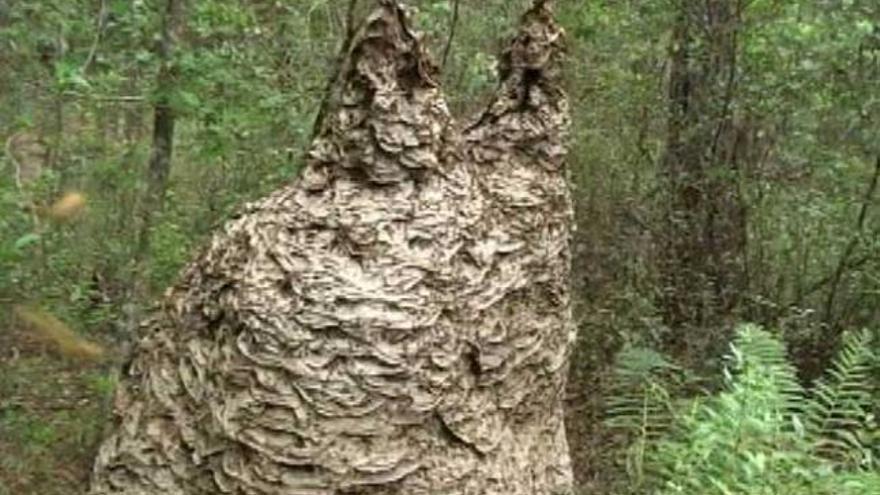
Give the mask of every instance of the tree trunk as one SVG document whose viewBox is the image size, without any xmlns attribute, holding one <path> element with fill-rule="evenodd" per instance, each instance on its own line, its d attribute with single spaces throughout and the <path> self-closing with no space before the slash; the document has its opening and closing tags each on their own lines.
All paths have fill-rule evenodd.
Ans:
<svg viewBox="0 0 880 495">
<path fill-rule="evenodd" d="M 253 204 L 216 236 L 167 295 L 161 312 L 143 324 L 141 338 L 116 396 L 117 425 L 100 449 L 93 477 L 92 494 L 397 494 L 550 495 L 571 490 L 571 472 L 563 424 L 562 404 L 569 351 L 573 339 L 569 287 L 571 204 L 565 178 L 564 145 L 568 124 L 567 103 L 555 80 L 561 34 L 543 0 L 529 11 L 502 61 L 502 81 L 495 100 L 474 125 L 458 132 L 439 87 L 436 66 L 427 58 L 402 9 L 394 0 L 380 0 L 381 7 L 368 18 L 351 43 L 303 172 L 296 182 Z"/>
<path fill-rule="evenodd" d="M 681 1 L 671 44 L 671 66 L 669 86 L 669 119 L 666 151 L 662 163 L 669 201 L 666 212 L 666 225 L 661 244 L 661 269 L 665 290 L 661 302 L 664 318 L 673 331 L 669 344 L 673 353 L 680 355 L 701 354 L 706 340 L 719 340 L 695 334 L 694 330 L 715 327 L 736 309 L 744 281 L 745 217 L 738 184 L 739 157 L 744 151 L 734 122 L 733 109 L 737 69 L 737 35 L 740 28 L 740 6 L 738 0 L 711 0 L 704 2 Z"/>
<path fill-rule="evenodd" d="M 166 9 L 164 13 L 161 39 L 158 45 L 158 53 L 160 65 L 157 77 L 152 144 L 147 173 L 147 188 L 140 210 L 140 224 L 138 230 L 136 257 L 140 287 L 136 291 L 138 296 L 142 297 L 146 295 L 146 282 L 143 266 L 149 256 L 150 244 L 150 236 L 156 214 L 163 210 L 172 159 L 176 118 L 171 102 L 171 96 L 176 87 L 177 69 L 174 58 L 181 34 L 185 26 L 185 0 L 166 0 Z"/>
</svg>

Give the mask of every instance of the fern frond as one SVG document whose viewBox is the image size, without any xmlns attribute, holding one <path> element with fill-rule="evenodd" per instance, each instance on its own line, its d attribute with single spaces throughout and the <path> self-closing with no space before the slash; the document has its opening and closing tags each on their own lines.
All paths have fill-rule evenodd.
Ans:
<svg viewBox="0 0 880 495">
<path fill-rule="evenodd" d="M 739 328 L 727 359 L 726 389 L 717 395 L 694 403 L 690 411 L 681 415 L 672 432 L 661 440 L 649 459 L 647 470 L 660 482 L 658 494 L 736 494 L 778 493 L 775 488 L 799 483 L 810 469 L 802 436 L 798 431 L 797 411 L 804 408 L 805 396 L 797 381 L 795 370 L 787 359 L 785 345 L 770 333 L 754 325 L 745 325 Z M 809 466 L 798 471 L 797 466 Z"/>
<path fill-rule="evenodd" d="M 766 386 L 773 391 L 771 397 L 778 400 L 782 410 L 791 414 L 799 414 L 805 407 L 803 388 L 798 381 L 796 369 L 789 360 L 785 344 L 769 332 L 756 325 L 747 324 L 740 327 L 735 338 L 728 356 L 729 368 L 727 379 L 729 386 L 733 387 L 747 379 L 749 372 L 756 371 Z"/>
<path fill-rule="evenodd" d="M 657 493 L 663 495 L 781 494 L 844 495 L 880 494 L 880 470 L 875 469 L 880 436 L 874 416 L 876 396 L 873 392 L 878 364 L 869 333 L 852 333 L 844 339 L 842 349 L 825 377 L 808 392 L 799 385 L 794 367 L 787 358 L 784 344 L 772 334 L 756 326 L 746 325 L 739 328 L 727 359 L 725 390 L 715 395 L 694 400 L 688 409 L 679 407 L 671 413 L 674 423 L 661 438 L 643 447 L 642 468 L 633 493 Z"/>
<path fill-rule="evenodd" d="M 657 351 L 645 348 L 626 347 L 616 357 L 610 396 L 606 411 L 606 425 L 611 428 L 630 435 L 645 435 L 653 439 L 666 430 L 672 420 L 673 400 L 669 390 L 679 384 L 682 370 Z"/>
<path fill-rule="evenodd" d="M 866 331 L 848 333 L 844 336 L 843 345 L 826 376 L 817 382 L 813 389 L 806 417 L 807 429 L 816 453 L 828 459 L 844 465 L 859 467 L 871 461 L 872 437 L 877 435 L 877 426 L 873 413 L 872 371 L 877 359 L 872 350 L 872 334 Z"/>
<path fill-rule="evenodd" d="M 856 473 L 846 473 L 840 474 L 830 477 L 824 482 L 822 487 L 828 495 L 873 495 L 880 494 L 880 472 L 860 472 Z"/>
<path fill-rule="evenodd" d="M 677 389 L 683 380 L 683 370 L 657 351 L 648 348 L 626 347 L 616 357 L 610 393 L 606 410 L 605 423 L 607 427 L 625 437 L 627 444 L 623 459 L 627 472 L 635 484 L 640 485 L 645 479 L 645 459 L 648 452 L 657 440 L 669 431 L 674 421 L 675 402 L 673 391 Z"/>
</svg>

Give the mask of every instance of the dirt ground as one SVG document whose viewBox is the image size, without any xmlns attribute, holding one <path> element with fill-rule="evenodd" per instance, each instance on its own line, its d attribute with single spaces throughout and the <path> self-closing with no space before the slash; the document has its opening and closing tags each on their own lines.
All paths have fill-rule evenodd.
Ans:
<svg viewBox="0 0 880 495">
<path fill-rule="evenodd" d="M 101 363 L 85 363 L 55 354 L 50 346 L 40 342 L 26 331 L 0 322 L 0 495 L 74 495 L 84 492 L 96 446 L 105 425 L 114 382 L 114 372 Z"/>
<path fill-rule="evenodd" d="M 107 425 L 115 379 L 116 367 L 106 363 L 90 363 L 61 356 L 49 345 L 42 342 L 24 329 L 8 324 L 0 324 L 0 495 L 77 495 L 85 492 L 96 447 Z M 601 413 L 600 378 L 582 366 L 573 366 L 568 393 L 567 414 L 569 441 L 579 494 L 602 494 L 613 480 L 608 457 L 609 438 L 599 429 Z"/>
</svg>

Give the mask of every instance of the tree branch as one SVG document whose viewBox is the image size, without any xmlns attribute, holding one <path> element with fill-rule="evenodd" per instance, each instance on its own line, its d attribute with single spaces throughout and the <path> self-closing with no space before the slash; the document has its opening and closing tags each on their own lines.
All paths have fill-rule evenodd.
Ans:
<svg viewBox="0 0 880 495">
<path fill-rule="evenodd" d="M 359 27 L 355 24 L 356 11 L 359 0 L 349 0 L 346 13 L 346 34 L 335 65 L 333 75 L 329 78 L 325 88 L 322 101 L 317 115 L 313 124 L 312 140 L 318 135 L 332 99 L 333 90 L 342 72 L 346 57 Z"/>
<path fill-rule="evenodd" d="M 5 154 L 14 167 L 15 171 L 14 175 L 16 186 L 20 192 L 23 186 L 22 181 L 22 174 L 21 165 L 18 161 L 13 154 L 12 147 L 16 134 L 12 134 L 6 141 L 5 146 Z"/>
<path fill-rule="evenodd" d="M 831 323 L 834 304 L 841 281 L 849 264 L 849 260 L 858 245 L 861 238 L 861 234 L 864 229 L 869 209 L 873 201 L 873 197 L 880 181 L 880 154 L 876 160 L 874 172 L 868 188 L 865 193 L 858 217 L 856 227 L 856 231 L 843 252 L 831 280 L 831 284 L 825 306 L 825 321 L 827 325 Z"/>
<path fill-rule="evenodd" d="M 85 94 L 72 91 L 65 91 L 61 95 L 69 98 L 84 99 L 101 102 L 130 103 L 134 104 L 143 103 L 147 101 L 146 97 L 138 95 L 97 95 Z"/>
<path fill-rule="evenodd" d="M 103 37 L 103 33 L 106 27 L 107 9 L 107 0 L 100 0 L 100 4 L 97 23 L 97 26 L 94 40 L 86 60 L 83 64 L 80 71 L 83 75 L 88 71 L 95 58 L 100 42 Z"/>
</svg>

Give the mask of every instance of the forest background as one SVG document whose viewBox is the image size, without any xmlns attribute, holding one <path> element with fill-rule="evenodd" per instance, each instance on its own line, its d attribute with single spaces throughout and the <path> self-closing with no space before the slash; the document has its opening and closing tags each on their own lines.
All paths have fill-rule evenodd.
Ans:
<svg viewBox="0 0 880 495">
<path fill-rule="evenodd" d="M 694 407 L 711 407 L 743 386 L 748 352 L 778 364 L 814 402 L 824 403 L 838 448 L 813 440 L 809 456 L 833 458 L 828 473 L 877 472 L 878 342 L 870 330 L 880 327 L 880 220 L 877 204 L 880 150 L 880 3 L 868 0 L 558 0 L 558 17 L 568 34 L 565 76 L 574 119 L 569 164 L 576 203 L 575 286 L 579 336 L 569 387 L 569 436 L 579 488 L 585 493 L 647 493 L 648 489 L 674 490 L 676 468 L 652 460 L 651 452 L 675 452 L 683 459 L 704 447 L 688 440 L 688 421 L 707 424 Z M 242 205 L 291 180 L 297 173 L 343 40 L 370 1 L 310 0 L 0 0 L 0 329 L 0 494 L 65 493 L 85 483 L 96 443 L 106 425 L 115 378 L 138 321 L 207 236 Z M 484 104 L 495 83 L 498 52 L 529 0 L 412 0 L 416 19 L 443 70 L 443 84 L 455 116 L 470 115 Z M 722 490 L 716 486 L 746 486 L 724 477 L 740 468 L 754 478 L 791 467 L 771 454 L 767 461 L 747 454 L 708 478 L 721 493 L 783 493 Z M 822 385 L 847 399 L 821 398 Z M 798 430 L 787 418 L 770 430 Z"/>
</svg>

